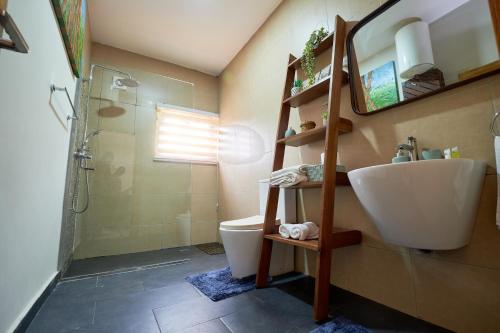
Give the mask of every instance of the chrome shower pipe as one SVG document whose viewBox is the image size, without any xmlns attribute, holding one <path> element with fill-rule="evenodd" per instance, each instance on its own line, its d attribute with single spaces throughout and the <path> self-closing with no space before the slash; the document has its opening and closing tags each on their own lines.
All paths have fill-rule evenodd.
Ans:
<svg viewBox="0 0 500 333">
<path fill-rule="evenodd" d="M 93 77 L 95 67 L 100 68 L 121 74 L 126 76 L 130 79 L 132 79 L 131 74 L 127 73 L 97 64 L 92 64 L 90 70 L 89 78 L 81 80 L 88 84 L 87 98 L 85 102 L 85 127 L 80 146 L 75 153 L 74 157 L 78 160 L 78 164 L 76 178 L 71 208 L 74 213 L 79 214 L 84 212 L 88 209 L 90 197 L 89 179 L 88 172 L 93 169 L 89 168 L 86 164 L 90 155 L 81 155 L 81 152 L 85 150 L 87 145 L 89 136 L 88 133 L 88 116 L 90 109 L 90 101 Z M 86 199 L 85 205 L 82 209 L 78 209 L 76 200 L 79 190 L 79 183 L 80 173 L 81 169 L 85 173 Z"/>
<path fill-rule="evenodd" d="M 90 70 L 89 78 L 88 79 L 84 79 L 84 81 L 88 82 L 89 90 L 87 95 L 86 106 L 85 126 L 83 138 L 87 137 L 88 127 L 88 114 L 90 106 L 91 91 L 94 72 L 95 67 L 121 74 L 126 75 L 129 79 L 133 79 L 132 78 L 131 74 L 118 70 L 101 65 L 97 64 L 92 64 Z"/>
</svg>

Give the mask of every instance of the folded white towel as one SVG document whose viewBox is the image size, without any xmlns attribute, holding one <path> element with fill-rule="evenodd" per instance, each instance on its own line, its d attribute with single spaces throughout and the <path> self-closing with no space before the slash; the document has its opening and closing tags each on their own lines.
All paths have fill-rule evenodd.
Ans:
<svg viewBox="0 0 500 333">
<path fill-rule="evenodd" d="M 281 224 L 279 228 L 279 232 L 282 237 L 287 238 L 291 238 L 300 240 L 313 239 L 317 239 L 319 236 L 319 227 L 315 223 L 311 222 L 304 222 L 306 223 L 292 224 Z"/>
<path fill-rule="evenodd" d="M 300 164 L 302 165 L 298 165 L 285 168 L 275 171 L 271 173 L 271 177 L 278 176 L 285 174 L 293 173 L 304 174 L 306 173 L 306 168 L 311 166 L 313 165 L 305 164 Z"/>
<path fill-rule="evenodd" d="M 311 165 L 305 164 L 290 167 L 275 171 L 271 173 L 270 184 L 275 186 L 286 187 L 292 186 L 304 181 L 308 180 L 306 173 L 306 168 Z"/>
<path fill-rule="evenodd" d="M 306 175 L 290 173 L 291 174 L 288 174 L 282 175 L 278 177 L 274 177 L 270 179 L 270 184 L 274 186 L 287 187 L 289 187 L 308 180 L 308 178 Z"/>
</svg>

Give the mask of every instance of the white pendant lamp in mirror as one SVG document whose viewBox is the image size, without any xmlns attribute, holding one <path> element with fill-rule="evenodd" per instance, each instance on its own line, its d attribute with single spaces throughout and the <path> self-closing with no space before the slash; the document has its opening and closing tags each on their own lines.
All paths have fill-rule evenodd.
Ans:
<svg viewBox="0 0 500 333">
<path fill-rule="evenodd" d="M 421 21 L 417 21 L 404 26 L 396 33 L 395 38 L 396 49 L 399 69 L 401 78 L 406 79 L 411 79 L 416 75 L 421 74 L 433 68 L 434 66 L 434 61 L 432 48 L 428 24 Z"/>
</svg>

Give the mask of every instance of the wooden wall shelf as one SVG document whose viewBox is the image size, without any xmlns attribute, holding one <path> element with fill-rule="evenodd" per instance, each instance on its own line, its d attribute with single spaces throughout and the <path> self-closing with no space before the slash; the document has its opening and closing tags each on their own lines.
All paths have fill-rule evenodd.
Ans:
<svg viewBox="0 0 500 333">
<path fill-rule="evenodd" d="M 282 238 L 275 230 L 275 224 L 280 191 L 279 186 L 270 186 L 268 194 L 267 203 L 264 221 L 263 238 L 256 280 L 256 288 L 264 288 L 268 283 L 269 271 L 273 245 L 274 241 L 317 251 L 316 266 L 313 316 L 316 321 L 322 321 L 328 319 L 329 309 L 329 297 L 332 249 L 345 246 L 355 245 L 361 243 L 361 232 L 354 230 L 345 230 L 334 228 L 335 186 L 349 185 L 348 173 L 336 171 L 339 134 L 352 131 L 352 124 L 349 120 L 340 118 L 342 88 L 348 81 L 348 75 L 343 70 L 343 60 L 346 37 L 348 26 L 353 27 L 353 22 L 346 23 L 340 16 L 336 16 L 335 29 L 335 37 L 332 33 L 324 39 L 314 51 L 316 56 L 332 47 L 331 66 L 331 76 L 325 78 L 311 87 L 292 97 L 289 97 L 294 80 L 301 65 L 300 60 L 290 54 L 287 70 L 277 131 L 272 171 L 277 171 L 283 168 L 286 145 L 299 146 L 324 139 L 325 151 L 323 182 L 303 182 L 290 188 L 306 189 L 311 188 L 317 188 L 321 190 L 321 198 L 320 202 L 321 220 L 318 240 L 301 241 Z M 320 128 L 286 138 L 282 138 L 289 125 L 291 107 L 296 107 L 311 101 L 323 95 L 328 95 L 328 114 L 327 129 Z"/>
<path fill-rule="evenodd" d="M 333 46 L 334 33 L 331 33 L 331 34 L 321 41 L 317 48 L 313 51 L 316 56 L 322 53 L 327 50 Z M 300 69 L 301 67 L 301 59 L 303 58 L 297 58 L 289 63 L 289 68 Z"/>
<path fill-rule="evenodd" d="M 292 107 L 298 107 L 320 97 L 325 95 L 329 93 L 330 81 L 330 77 L 327 77 L 311 86 L 297 94 L 293 96 L 289 97 L 283 101 L 283 104 L 288 105 Z M 343 85 L 348 84 L 348 74 L 343 71 L 342 74 L 343 75 L 342 80 Z"/>
<path fill-rule="evenodd" d="M 333 228 L 332 234 L 328 243 L 328 248 L 333 249 L 353 245 L 359 244 L 361 242 L 362 236 L 360 231 L 340 228 Z M 319 251 L 319 244 L 318 240 L 304 240 L 304 241 L 281 237 L 278 233 L 274 234 L 269 234 L 264 236 L 264 238 L 268 239 L 282 243 L 300 247 L 315 251 Z"/>
<path fill-rule="evenodd" d="M 324 140 L 326 133 L 326 127 L 323 126 L 294 135 L 277 140 L 277 142 L 290 146 L 298 147 L 315 142 L 322 140 Z M 339 129 L 339 135 L 346 134 L 352 132 L 353 125 L 350 119 L 340 118 Z"/>
<path fill-rule="evenodd" d="M 296 185 L 290 187 L 288 188 L 297 189 L 318 188 L 322 188 L 323 184 L 323 182 L 312 182 L 308 181 L 306 182 L 302 182 Z M 350 186 L 350 182 L 348 176 L 346 172 L 336 172 L 336 186 Z M 271 186 L 274 187 L 280 187 L 278 186 Z"/>
</svg>

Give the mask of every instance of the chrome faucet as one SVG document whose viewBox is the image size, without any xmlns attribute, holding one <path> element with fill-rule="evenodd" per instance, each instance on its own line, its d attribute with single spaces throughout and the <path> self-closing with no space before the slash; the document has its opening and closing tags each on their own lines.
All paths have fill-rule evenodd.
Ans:
<svg viewBox="0 0 500 333">
<path fill-rule="evenodd" d="M 411 155 L 414 148 L 410 145 L 406 144 L 399 144 L 398 146 L 397 144 L 398 153 L 399 151 L 398 156 L 401 154 L 405 156 L 407 155 L 403 152 L 408 152 L 408 155 L 410 158 L 411 161 Z"/>
<path fill-rule="evenodd" d="M 408 136 L 408 146 L 412 147 L 410 148 L 412 149 L 408 149 L 409 153 L 410 161 L 417 161 L 419 160 L 418 153 L 417 141 L 415 137 L 410 136 L 409 138 Z"/>
</svg>

